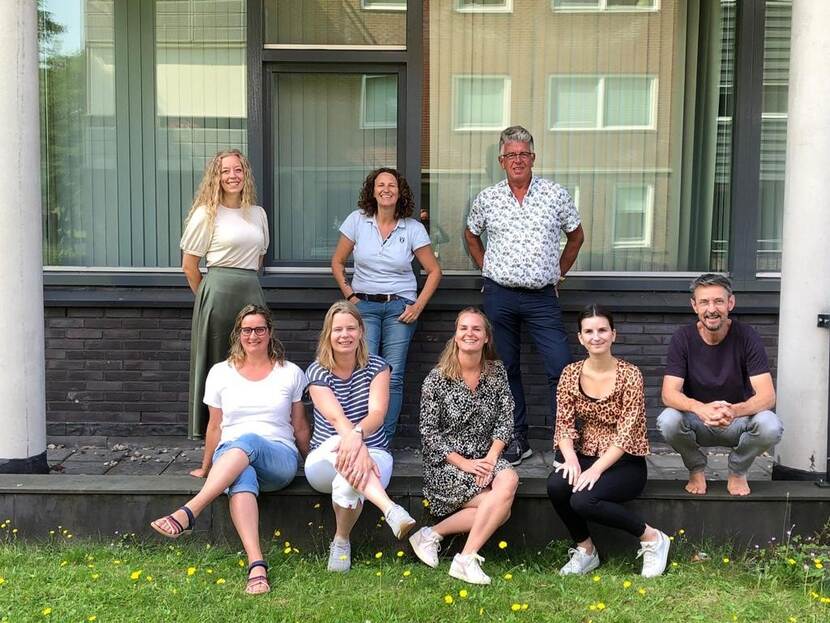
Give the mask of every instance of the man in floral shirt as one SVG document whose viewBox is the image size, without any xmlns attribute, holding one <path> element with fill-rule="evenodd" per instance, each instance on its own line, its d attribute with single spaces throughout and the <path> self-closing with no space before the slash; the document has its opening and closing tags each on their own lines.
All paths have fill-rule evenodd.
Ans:
<svg viewBox="0 0 830 623">
<path fill-rule="evenodd" d="M 558 299 L 557 286 L 574 263 L 584 238 L 579 215 L 569 193 L 560 185 L 531 174 L 535 158 L 533 138 L 522 126 L 511 126 L 501 133 L 499 144 L 499 163 L 506 173 L 507 179 L 481 191 L 474 201 L 468 217 L 465 238 L 472 258 L 481 269 L 484 280 L 484 309 L 493 326 L 496 348 L 506 367 L 510 386 L 515 402 L 513 440 L 505 451 L 505 458 L 515 466 L 532 454 L 527 438 L 527 411 L 520 371 L 520 327 L 524 323 L 542 357 L 551 392 L 552 412 L 551 423 L 555 422 L 557 385 L 561 371 L 570 361 L 570 353 Z M 568 241 L 560 256 L 560 234 L 564 230 Z M 487 248 L 482 244 L 481 235 L 487 231 Z"/>
</svg>

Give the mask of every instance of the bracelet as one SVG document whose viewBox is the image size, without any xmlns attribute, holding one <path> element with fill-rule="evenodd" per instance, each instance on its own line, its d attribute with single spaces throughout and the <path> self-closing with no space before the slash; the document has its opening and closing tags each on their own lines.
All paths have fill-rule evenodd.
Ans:
<svg viewBox="0 0 830 623">
<path fill-rule="evenodd" d="M 347 301 L 350 301 L 353 297 L 357 298 L 357 296 L 353 290 L 346 298 Z"/>
</svg>

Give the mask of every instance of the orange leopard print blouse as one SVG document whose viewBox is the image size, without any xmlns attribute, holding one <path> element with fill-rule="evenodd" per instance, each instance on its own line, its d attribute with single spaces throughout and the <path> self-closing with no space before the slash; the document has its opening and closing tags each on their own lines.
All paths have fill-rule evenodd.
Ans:
<svg viewBox="0 0 830 623">
<path fill-rule="evenodd" d="M 614 388 L 610 395 L 599 399 L 590 398 L 582 392 L 579 381 L 584 361 L 572 363 L 563 370 L 557 389 L 557 413 L 554 437 L 554 447 L 563 438 L 573 438 L 576 451 L 587 456 L 600 456 L 613 444 L 632 456 L 646 456 L 649 452 L 649 445 L 647 440 L 643 378 L 639 368 L 618 358 Z M 583 424 L 580 432 L 576 428 L 577 419 Z"/>
</svg>

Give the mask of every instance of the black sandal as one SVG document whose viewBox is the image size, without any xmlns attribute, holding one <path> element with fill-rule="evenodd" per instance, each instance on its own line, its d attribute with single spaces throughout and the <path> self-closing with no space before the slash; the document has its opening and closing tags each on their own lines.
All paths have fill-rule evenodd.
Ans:
<svg viewBox="0 0 830 623">
<path fill-rule="evenodd" d="M 270 585 L 267 578 L 268 564 L 263 560 L 257 560 L 249 564 L 247 569 L 248 577 L 245 590 L 245 594 L 253 595 L 264 594 L 270 592 Z M 261 566 L 266 571 L 266 575 L 261 575 L 250 577 L 251 570 Z"/>
</svg>

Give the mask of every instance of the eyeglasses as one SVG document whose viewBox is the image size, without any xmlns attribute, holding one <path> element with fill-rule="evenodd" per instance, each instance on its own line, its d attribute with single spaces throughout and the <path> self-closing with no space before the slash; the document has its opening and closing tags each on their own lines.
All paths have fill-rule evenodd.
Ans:
<svg viewBox="0 0 830 623">
<path fill-rule="evenodd" d="M 245 336 L 249 336 L 253 333 L 257 336 L 261 337 L 265 335 L 268 331 L 268 326 L 258 326 L 256 327 L 242 327 L 240 330 L 241 334 Z"/>
<path fill-rule="evenodd" d="M 533 158 L 535 154 L 531 152 L 524 151 L 522 152 L 511 152 L 500 155 L 500 159 L 511 161 L 516 160 L 529 160 Z"/>
</svg>

